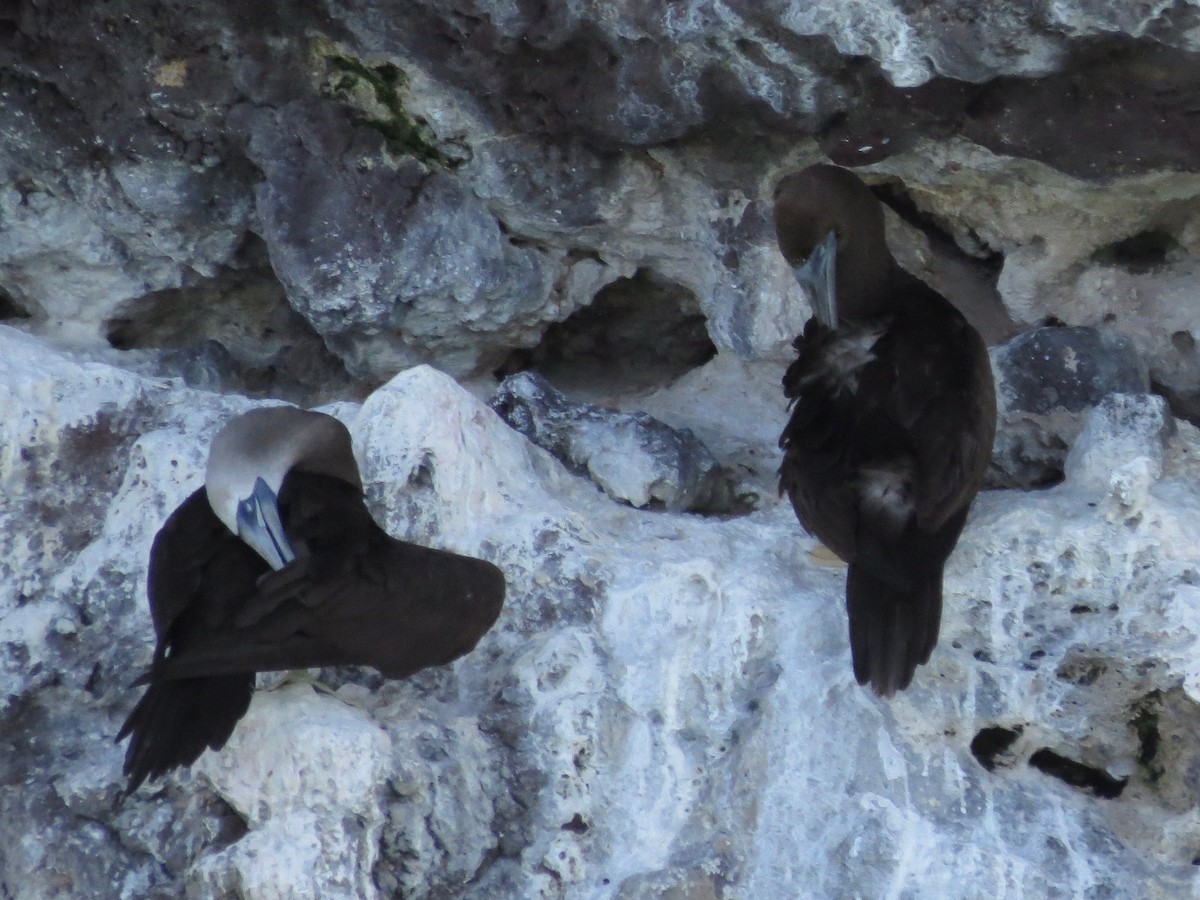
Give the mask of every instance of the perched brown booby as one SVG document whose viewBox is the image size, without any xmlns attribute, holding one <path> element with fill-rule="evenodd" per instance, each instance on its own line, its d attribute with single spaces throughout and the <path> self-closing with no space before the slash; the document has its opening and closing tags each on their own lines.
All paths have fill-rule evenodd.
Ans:
<svg viewBox="0 0 1200 900">
<path fill-rule="evenodd" d="M 149 685 L 120 730 L 116 741 L 131 737 L 124 764 L 129 794 L 145 780 L 194 762 L 206 747 L 219 751 L 249 707 L 256 672 L 335 665 L 370 665 L 389 678 L 402 678 L 430 666 L 448 663 L 471 650 L 498 617 L 506 589 L 502 572 L 489 562 L 392 539 L 370 518 L 347 428 L 331 416 L 288 406 L 252 410 L 226 423 L 211 444 L 204 486 L 179 505 L 155 537 L 150 554 L 148 592 L 157 645 L 150 670 L 136 683 Z"/>
<path fill-rule="evenodd" d="M 855 680 L 887 698 L 908 686 L 917 666 L 927 662 L 937 641 L 941 615 L 943 567 L 959 536 L 990 459 L 995 429 L 995 396 L 987 349 L 981 336 L 945 298 L 898 266 L 885 243 L 883 211 L 877 199 L 857 176 L 833 165 L 816 165 L 784 177 L 775 189 L 775 226 L 781 252 L 812 299 L 814 314 L 793 344 L 798 354 L 782 380 L 793 413 L 781 436 L 780 490 L 787 493 L 802 525 L 849 565 L 846 593 Z"/>
</svg>

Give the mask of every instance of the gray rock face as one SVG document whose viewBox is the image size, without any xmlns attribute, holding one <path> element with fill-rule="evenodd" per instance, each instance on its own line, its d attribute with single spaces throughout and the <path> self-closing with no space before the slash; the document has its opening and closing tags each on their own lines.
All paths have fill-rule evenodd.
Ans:
<svg viewBox="0 0 1200 900">
<path fill-rule="evenodd" d="M 623 413 L 573 401 L 535 373 L 523 372 L 504 380 L 489 404 L 506 423 L 573 469 L 587 475 L 609 496 L 640 508 L 652 505 L 674 511 L 729 512 L 736 506 L 735 487 L 729 474 L 722 470 L 713 454 L 688 430 L 676 430 L 645 413 Z"/>
<path fill-rule="evenodd" d="M 1174 430 L 1174 420 L 1170 417 L 1164 399 L 1154 395 L 1114 393 L 1106 396 L 1092 409 L 1065 462 L 1065 472 L 1073 482 L 1110 490 L 1124 508 L 1134 514 L 1144 505 L 1146 491 L 1162 474 L 1164 443 Z"/>
<path fill-rule="evenodd" d="M 1025 332 L 992 351 L 992 362 L 997 394 L 998 431 L 989 483 L 999 486 L 1025 486 L 1051 483 L 1061 478 L 1067 454 L 1082 428 L 1088 412 L 1112 393 L 1144 392 L 1150 387 L 1144 365 L 1128 342 L 1092 328 L 1047 327 Z"/>
<path fill-rule="evenodd" d="M 1026 2 L 992 4 L 985 12 L 965 3 L 920 6 L 885 0 L 853 5 L 734 2 L 714 5 L 704 0 L 684 0 L 664 10 L 613 16 L 583 2 L 527 11 L 478 0 L 447 6 L 429 3 L 398 12 L 372 3 L 345 5 L 345 20 L 371 51 L 387 53 L 400 45 L 443 80 L 476 94 L 481 83 L 494 87 L 480 97 L 491 115 L 518 131 L 578 135 L 607 146 L 652 145 L 731 128 L 748 137 L 785 130 L 819 134 L 825 149 L 861 162 L 935 128 L 964 128 L 974 141 L 1000 152 L 1015 144 L 1021 154 L 1096 174 L 1094 156 L 1131 171 L 1148 164 L 1193 166 L 1186 149 L 1196 134 L 1193 123 L 1181 121 L 1172 129 L 1156 115 L 1189 98 L 1194 87 L 1196 37 L 1179 21 L 1162 18 L 1148 9 L 1132 14 L 1093 0 L 1079 0 L 1039 10 L 1035 28 Z M 1150 104 L 1145 122 L 1159 123 L 1152 134 L 1137 134 L 1119 124 L 1143 114 L 1112 107 L 1143 95 Z M 1087 88 L 1066 99 L 1071 77 L 1054 78 L 1063 71 L 1087 73 Z M 1073 146 L 1083 122 L 1098 134 L 1086 153 Z M 1140 42 L 1113 41 L 1107 53 L 1094 50 L 1104 35 L 1136 35 Z M 467 44 L 471 53 L 445 53 L 454 44 Z M 1047 124 L 1047 111 L 1067 119 Z M 436 35 L 438 40 L 412 40 L 417 35 Z"/>
<path fill-rule="evenodd" d="M 1200 115 L 1200 48 L 1189 4 L 899 2 L 811 3 L 684 0 L 667 4 L 408 2 L 137 4 L 10 4 L 0 7 L 0 319 L 0 394 L 0 895 L 19 897 L 372 897 L 1181 896 L 1195 892 L 1200 721 L 1198 432 L 1167 413 L 1200 420 Z M 332 405 L 353 431 L 373 511 L 392 534 L 493 559 L 510 582 L 498 629 L 456 666 L 395 684 L 356 670 L 321 672 L 336 697 L 293 686 L 261 693 L 229 747 L 114 808 L 122 750 L 110 744 L 152 648 L 145 606 L 146 553 L 159 523 L 200 481 L 207 442 L 221 421 L 252 404 L 242 393 Z M 1051 316 L 1070 327 L 1032 333 L 995 351 L 1002 409 L 995 483 L 1062 482 L 1041 492 L 985 492 L 947 569 L 943 639 L 910 692 L 882 706 L 851 683 L 840 573 L 817 564 L 791 511 L 774 500 L 775 441 L 786 414 L 777 384 L 808 306 L 774 245 L 769 195 L 782 173 L 825 158 L 857 166 L 886 202 L 901 261 L 962 302 L 996 343 Z M 751 483 L 762 502 L 737 518 L 708 518 L 616 502 L 509 427 L 446 374 L 472 378 L 528 357 L 595 385 L 590 397 L 659 419 L 604 417 L 598 431 L 578 406 L 556 422 L 555 447 L 575 446 L 617 495 L 683 506 L 708 463 L 683 428 Z M 628 373 L 604 338 L 637 357 Z"/>
<path fill-rule="evenodd" d="M 251 128 L 250 155 L 264 171 L 267 179 L 256 191 L 257 209 L 273 265 L 294 304 L 356 375 L 365 376 L 435 359 L 453 371 L 470 371 L 502 360 L 501 349 L 479 358 L 486 336 L 534 316 L 548 294 L 553 267 L 545 253 L 509 243 L 496 219 L 460 180 L 405 157 L 396 167 L 373 164 L 383 150 L 377 134 L 355 130 L 340 109 L 327 102 L 318 106 L 290 105 L 272 116 L 261 115 Z"/>
<path fill-rule="evenodd" d="M 144 600 L 146 551 L 161 520 L 200 482 L 207 442 L 222 420 L 248 405 L 70 358 L 10 329 L 0 327 L 0 372 L 20 389 L 0 396 L 0 454 L 6 503 L 0 510 L 1 755 L 0 760 L 0 879 L 13 897 L 118 896 L 370 897 L 374 896 L 575 897 L 879 895 L 891 888 L 934 896 L 1111 892 L 1118 896 L 1179 897 L 1194 887 L 1196 746 L 1200 681 L 1194 524 L 1200 508 L 1200 432 L 1185 424 L 1164 443 L 1162 401 L 1118 397 L 1096 408 L 1062 485 L 1042 492 L 985 492 L 947 569 L 943 640 L 909 692 L 883 704 L 853 684 L 842 608 L 843 572 L 817 564 L 791 510 L 777 500 L 735 520 L 636 510 L 594 491 L 447 377 L 425 366 L 406 371 L 363 402 L 333 408 L 350 424 L 373 513 L 395 535 L 490 558 L 504 569 L 510 593 L 500 620 L 476 651 L 449 667 L 395 683 L 355 670 L 323 670 L 334 697 L 298 684 L 259 692 L 227 748 L 116 805 L 122 751 L 110 739 L 135 698 L 128 681 L 149 660 L 153 640 Z M 721 412 L 734 433 L 754 431 L 753 414 L 733 400 Z M 1102 457 L 1119 467 L 1104 481 Z"/>
<path fill-rule="evenodd" d="M 592 301 L 605 286 L 641 271 L 696 297 L 715 349 L 751 356 L 780 356 L 804 317 L 803 301 L 777 258 L 763 201 L 779 174 L 824 152 L 900 186 L 930 229 L 956 244 L 985 277 L 1003 259 L 998 294 L 1017 323 L 1033 323 L 1052 313 L 1070 324 L 1093 325 L 1112 315 L 1131 334 L 1170 314 L 1172 335 L 1200 331 L 1194 312 L 1171 299 L 1195 290 L 1199 181 L 1195 175 L 1195 36 L 1180 19 L 1080 0 L 1040 12 L 1034 29 L 1027 5 L 914 7 L 885 0 L 853 8 L 683 1 L 666 12 L 609 14 L 582 2 L 538 11 L 483 1 L 450 4 L 338 3 L 319 16 L 302 3 L 259 14 L 219 2 L 185 15 L 171 6 L 125 13 L 118 2 L 79 16 L 21 15 L 6 20 L 13 39 L 0 55 L 5 91 L 0 99 L 0 308 L 72 343 L 101 341 L 149 295 L 210 296 L 250 231 L 261 237 L 286 297 L 366 390 L 418 361 L 461 375 L 489 370 Z M 1191 415 L 1200 398 L 1200 367 L 1159 333 L 1136 342 L 1178 411 Z M 1148 234 L 1174 249 L 1109 303 L 1107 248 L 1137 246 Z M 213 362 L 205 376 L 240 390 L 246 378 Z M 215 322 L 202 334 L 239 358 Z M 305 40 L 272 37 L 285 24 Z"/>
</svg>

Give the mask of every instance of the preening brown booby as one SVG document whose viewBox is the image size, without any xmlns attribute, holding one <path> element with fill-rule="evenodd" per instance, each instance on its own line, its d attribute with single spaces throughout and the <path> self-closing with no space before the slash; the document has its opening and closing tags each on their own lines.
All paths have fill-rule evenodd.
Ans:
<svg viewBox="0 0 1200 900">
<path fill-rule="evenodd" d="M 150 670 L 135 683 L 149 686 L 119 731 L 117 742 L 130 735 L 124 766 L 129 791 L 173 768 L 192 764 L 206 748 L 221 749 L 249 705 L 257 671 L 340 665 L 370 665 L 389 678 L 402 678 L 427 667 L 448 663 L 471 650 L 498 617 L 506 588 L 502 572 L 489 562 L 392 539 L 370 518 L 346 426 L 330 416 L 288 406 L 252 410 L 226 423 L 211 445 L 205 484 L 178 507 L 155 537 L 150 554 L 148 592 L 157 645 Z"/>
<path fill-rule="evenodd" d="M 995 427 L 995 397 L 987 349 L 981 336 L 945 298 L 899 267 L 885 244 L 883 211 L 877 199 L 855 174 L 831 165 L 816 165 L 784 177 L 775 188 L 775 226 L 781 252 L 812 298 L 814 314 L 793 344 L 798 354 L 782 381 L 793 412 L 781 436 L 780 490 L 787 493 L 803 526 L 849 565 L 846 592 L 855 679 L 886 698 L 909 686 L 916 667 L 927 662 L 937 641 L 941 615 L 943 567 L 959 536 L 990 459 Z"/>
</svg>

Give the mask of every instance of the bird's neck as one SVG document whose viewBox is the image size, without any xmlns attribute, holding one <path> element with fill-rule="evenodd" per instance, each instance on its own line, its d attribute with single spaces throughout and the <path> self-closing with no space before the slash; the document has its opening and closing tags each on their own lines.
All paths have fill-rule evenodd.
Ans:
<svg viewBox="0 0 1200 900">
<path fill-rule="evenodd" d="M 873 319 L 888 313 L 894 306 L 894 286 L 902 283 L 907 276 L 886 249 L 881 253 L 860 254 L 855 258 L 844 259 L 845 265 L 839 265 L 837 285 L 839 316 L 851 322 Z"/>
</svg>

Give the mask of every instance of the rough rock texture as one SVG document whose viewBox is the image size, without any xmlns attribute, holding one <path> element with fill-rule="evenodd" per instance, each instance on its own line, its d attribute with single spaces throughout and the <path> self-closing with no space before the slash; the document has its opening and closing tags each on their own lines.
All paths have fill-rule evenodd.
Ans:
<svg viewBox="0 0 1200 900">
<path fill-rule="evenodd" d="M 1046 327 L 1027 331 L 991 351 L 997 398 L 998 432 L 988 484 L 998 487 L 1039 486 L 1060 481 L 1067 456 L 1090 410 L 1112 393 L 1148 391 L 1150 385 L 1144 364 L 1127 341 L 1098 329 L 1079 327 Z"/>
<path fill-rule="evenodd" d="M 182 308 L 233 263 L 249 232 L 262 238 L 270 260 L 255 271 L 280 282 L 291 304 L 353 374 L 371 386 L 418 361 L 460 374 L 489 370 L 591 301 L 607 285 L 640 273 L 693 296 L 717 351 L 779 356 L 803 319 L 803 302 L 774 251 L 764 198 L 779 174 L 826 151 L 841 161 L 862 163 L 926 232 L 956 249 L 960 277 L 990 279 L 1012 318 L 1028 326 L 1051 314 L 1067 324 L 1097 324 L 1108 316 L 1134 337 L 1177 409 L 1192 410 L 1200 393 L 1200 363 L 1185 341 L 1197 327 L 1195 305 L 1179 302 L 1196 289 L 1200 181 L 1193 147 L 1200 145 L 1194 8 L 1146 6 L 1135 13 L 1086 0 L 1052 5 L 871 2 L 852 6 L 691 0 L 644 12 L 573 1 L 546 9 L 478 1 L 396 4 L 363 0 L 316 9 L 300 2 L 252 13 L 235 3 L 130 11 L 116 2 L 69 15 L 21 4 L 0 23 L 9 37 L 0 51 L 0 288 L 12 313 L 61 340 L 95 341 L 144 296 L 169 291 Z M 229 343 L 213 323 L 200 338 Z"/>
<path fill-rule="evenodd" d="M 0 844 L 0 873 L 12 896 L 205 896 L 663 896 L 882 895 L 892 891 L 933 896 L 1063 896 L 1107 891 L 1116 896 L 1178 896 L 1192 887 L 1200 827 L 1194 808 L 1200 627 L 1193 525 L 1200 508 L 1200 433 L 1186 424 L 1166 443 L 1163 401 L 1126 397 L 1104 402 L 1090 418 L 1062 485 L 1039 493 L 985 493 L 947 572 L 947 613 L 941 645 L 910 691 L 884 704 L 852 684 L 841 602 L 842 571 L 816 565 L 787 505 L 771 500 L 751 515 L 722 521 L 616 505 L 517 433 L 449 378 L 425 366 L 407 371 L 358 404 L 330 407 L 350 423 L 374 513 L 396 535 L 487 557 L 504 568 L 511 591 L 498 627 L 463 661 L 402 683 L 353 670 L 323 671 L 334 697 L 298 684 L 260 693 L 226 750 L 116 806 L 121 752 L 110 740 L 133 698 L 127 682 L 152 651 L 144 597 L 144 558 L 158 522 L 201 478 L 204 445 L 222 418 L 247 405 L 63 356 L 12 330 L 0 329 L 6 377 L 27 385 L 4 399 L 3 644 L 4 648 L 2 821 L 19 822 L 22 838 Z M 997 728 L 1018 735 L 1000 750 L 985 751 Z"/>
<path fill-rule="evenodd" d="M 1171 3 L 680 0 L 671 4 L 470 0 L 74 4 L 0 3 L 0 320 L 0 454 L 0 896 L 31 897 L 324 896 L 503 897 L 1179 896 L 1197 891 L 1200 658 L 1197 433 L 1184 419 L 1200 420 L 1200 13 L 1194 0 Z M 1090 381 L 1060 423 L 1033 421 L 1040 390 L 1072 384 L 1065 349 L 1049 369 L 1011 344 L 996 351 L 1003 377 L 997 484 L 1065 477 L 1047 490 L 983 494 L 948 569 L 943 640 L 911 690 L 885 706 L 851 684 L 839 570 L 821 567 L 774 485 L 784 410 L 778 381 L 808 307 L 774 246 L 769 193 L 781 173 L 824 158 L 856 166 L 888 206 L 888 234 L 902 262 L 955 298 L 993 344 L 1048 323 L 1087 340 L 1086 360 L 1138 360 Z M 476 651 L 449 669 L 390 684 L 358 670 L 320 672 L 336 697 L 297 686 L 262 692 L 229 747 L 115 807 L 121 751 L 109 741 L 134 698 L 127 684 L 151 653 L 144 594 L 147 547 L 163 518 L 200 480 L 208 438 L 250 396 L 326 404 L 352 426 L 375 514 L 394 534 L 494 559 L 511 583 L 502 620 Z M 528 366 L 573 395 L 690 430 L 758 501 L 749 513 L 721 520 L 617 504 L 503 423 L 483 402 L 499 377 Z"/>
<path fill-rule="evenodd" d="M 290 898 L 363 897 L 375 892 L 371 871 L 379 855 L 380 833 L 385 819 L 378 795 L 379 786 L 389 775 L 392 755 L 389 736 L 360 711 L 317 694 L 307 685 L 285 686 L 269 694 L 260 694 L 221 755 L 208 753 L 197 769 L 247 824 L 250 833 L 226 849 L 203 857 L 187 874 L 187 888 L 203 896 L 237 896 Z"/>
<path fill-rule="evenodd" d="M 608 496 L 642 509 L 652 503 L 671 511 L 728 512 L 734 510 L 736 488 L 709 449 L 688 430 L 676 430 L 644 412 L 628 414 L 573 401 L 535 373 L 523 372 L 504 380 L 489 404 L 508 425 L 576 471 L 587 474 Z"/>
</svg>

